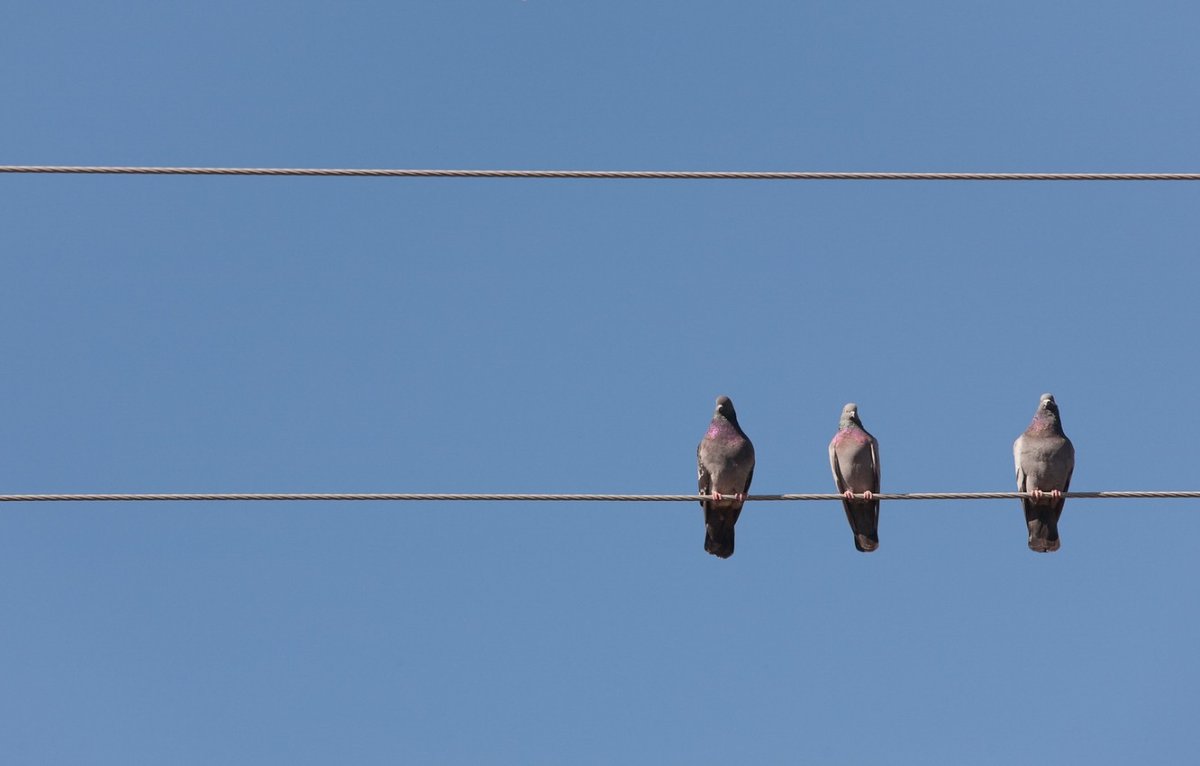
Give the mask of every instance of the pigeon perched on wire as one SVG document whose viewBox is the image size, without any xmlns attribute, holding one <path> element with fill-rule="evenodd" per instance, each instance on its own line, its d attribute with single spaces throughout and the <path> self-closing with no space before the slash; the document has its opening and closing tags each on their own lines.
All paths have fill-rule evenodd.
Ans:
<svg viewBox="0 0 1200 766">
<path fill-rule="evenodd" d="M 1028 545 L 1031 550 L 1039 552 L 1051 552 L 1059 550 L 1060 542 L 1057 525 L 1065 503 L 1064 493 L 1068 492 L 1074 465 L 1074 447 L 1063 431 L 1058 407 L 1053 396 L 1048 393 L 1042 395 L 1037 409 L 1029 427 L 1014 442 L 1014 457 L 1018 491 L 1032 493 L 1032 497 L 1022 499 L 1028 530 Z"/>
<path fill-rule="evenodd" d="M 752 443 L 740 427 L 732 401 L 725 395 L 716 399 L 716 408 L 708 429 L 697 449 L 699 494 L 703 496 L 700 503 L 704 510 L 706 530 L 704 546 L 706 551 L 721 558 L 728 558 L 734 553 L 734 529 L 750 487 L 755 463 L 755 455 Z"/>
<path fill-rule="evenodd" d="M 838 492 L 844 495 L 843 506 L 853 534 L 856 549 L 862 552 L 872 552 L 878 548 L 879 501 L 871 496 L 880 492 L 880 466 L 877 440 L 862 427 L 856 403 L 848 403 L 843 407 L 838 430 L 829 445 L 830 464 Z M 866 495 L 861 499 L 854 498 L 855 494 Z"/>
</svg>

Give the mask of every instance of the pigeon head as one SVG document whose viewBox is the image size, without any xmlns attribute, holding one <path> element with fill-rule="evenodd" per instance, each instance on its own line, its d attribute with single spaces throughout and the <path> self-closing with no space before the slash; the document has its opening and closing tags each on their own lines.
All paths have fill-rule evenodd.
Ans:
<svg viewBox="0 0 1200 766">
<path fill-rule="evenodd" d="M 1030 427 L 1039 430 L 1047 428 L 1057 433 L 1061 433 L 1062 428 L 1058 406 L 1052 394 L 1046 393 L 1041 396 L 1038 407 Z"/>
<path fill-rule="evenodd" d="M 847 403 L 843 408 L 839 425 L 843 428 L 848 427 L 853 424 L 861 427 L 861 422 L 859 419 L 857 405 L 856 403 Z"/>
<path fill-rule="evenodd" d="M 731 421 L 736 422 L 736 412 L 733 404 L 731 400 L 728 396 L 723 395 L 716 398 L 716 408 L 714 416 L 721 416 Z"/>
<path fill-rule="evenodd" d="M 1053 395 L 1049 393 L 1046 393 L 1041 396 L 1039 404 L 1039 412 L 1045 411 L 1050 413 L 1057 417 L 1059 413 L 1057 405 Z"/>
</svg>

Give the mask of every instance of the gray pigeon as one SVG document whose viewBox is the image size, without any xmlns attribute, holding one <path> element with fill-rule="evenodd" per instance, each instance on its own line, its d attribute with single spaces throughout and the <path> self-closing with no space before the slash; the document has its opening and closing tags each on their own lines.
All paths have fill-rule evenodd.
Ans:
<svg viewBox="0 0 1200 766">
<path fill-rule="evenodd" d="M 878 548 L 878 526 L 880 501 L 870 496 L 880 492 L 880 466 L 877 440 L 864 429 L 859 418 L 856 404 L 848 403 L 843 407 L 838 430 L 829 445 L 830 464 L 838 491 L 844 495 L 843 506 L 853 534 L 856 550 L 863 552 L 872 552 Z M 851 494 L 866 494 L 866 499 L 853 499 Z"/>
<path fill-rule="evenodd" d="M 1053 396 L 1048 393 L 1042 395 L 1036 412 L 1028 428 L 1014 442 L 1014 456 L 1018 491 L 1032 493 L 1034 497 L 1022 499 L 1029 534 L 1028 543 L 1030 549 L 1039 552 L 1051 552 L 1059 550 L 1060 544 L 1057 525 L 1066 500 L 1061 496 L 1068 491 L 1074 465 L 1074 447 L 1063 431 L 1057 405 Z"/>
<path fill-rule="evenodd" d="M 709 427 L 697 450 L 699 493 L 706 497 L 700 501 L 705 513 L 706 533 L 704 547 L 707 552 L 722 558 L 729 558 L 734 553 L 734 528 L 741 511 L 752 480 L 755 458 L 753 445 L 739 425 L 732 401 L 725 395 L 716 399 L 716 409 Z"/>
</svg>

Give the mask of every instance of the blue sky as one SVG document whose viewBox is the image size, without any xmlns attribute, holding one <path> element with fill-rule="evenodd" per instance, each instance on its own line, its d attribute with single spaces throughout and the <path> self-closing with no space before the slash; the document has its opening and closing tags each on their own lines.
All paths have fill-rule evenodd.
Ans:
<svg viewBox="0 0 1200 766">
<path fill-rule="evenodd" d="M 718 394 L 730 394 L 757 449 L 756 492 L 831 492 L 826 446 L 848 400 L 880 441 L 885 491 L 1013 490 L 1011 447 L 1045 390 L 1055 393 L 1078 454 L 1073 489 L 1194 489 L 1198 186 L 1186 184 L 660 182 L 9 176 L 0 178 L 4 233 L 0 318 L 6 436 L 0 492 L 694 492 L 695 450 Z M 1020 506 L 1011 502 L 883 503 L 879 552 L 858 554 L 838 504 L 748 504 L 730 561 L 704 555 L 700 507 L 676 504 L 10 504 L 0 515 L 0 752 L 19 763 L 612 763 L 617 762 L 1188 763 L 1197 704 L 1195 502 L 1067 501 L 1059 554 L 1028 552 Z M 83 4 L 7 8 L 0 16 L 0 144 L 5 164 L 739 170 L 1196 171 L 1200 115 L 1193 50 L 1200 12 L 1187 3 L 912 3 L 496 2 Z"/>
</svg>

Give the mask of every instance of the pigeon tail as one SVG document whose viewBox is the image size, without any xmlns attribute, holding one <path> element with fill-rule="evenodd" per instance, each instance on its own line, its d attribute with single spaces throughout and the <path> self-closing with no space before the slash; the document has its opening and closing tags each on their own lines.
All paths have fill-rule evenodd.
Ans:
<svg viewBox="0 0 1200 766">
<path fill-rule="evenodd" d="M 858 551 L 866 553 L 875 551 L 879 546 L 878 530 L 879 508 L 879 501 L 866 502 L 860 501 L 853 502 L 843 501 L 844 509 L 853 533 L 855 546 Z"/>
<path fill-rule="evenodd" d="M 704 550 L 719 558 L 727 558 L 733 555 L 733 527 L 728 527 L 724 529 L 716 529 L 708 526 L 704 531 Z"/>
<path fill-rule="evenodd" d="M 878 549 L 879 543 L 877 536 L 869 536 L 858 534 L 855 537 L 855 546 L 858 551 L 866 553 L 872 552 Z"/>
<path fill-rule="evenodd" d="M 721 558 L 728 558 L 734 553 L 734 530 L 742 509 L 742 504 L 737 502 L 726 504 L 726 502 L 719 503 L 711 501 L 705 505 L 705 525 L 706 529 L 705 546 L 706 551 Z"/>
<path fill-rule="evenodd" d="M 704 546 L 705 551 L 725 560 L 734 554 L 734 526 L 730 524 L 720 527 L 716 527 L 712 525 L 706 525 L 706 532 Z"/>
<path fill-rule="evenodd" d="M 1057 525 L 1064 504 L 1063 500 L 1051 506 L 1037 505 L 1026 500 L 1024 507 L 1029 534 L 1028 543 L 1030 550 L 1037 552 L 1053 552 L 1059 550 L 1060 542 Z"/>
</svg>

